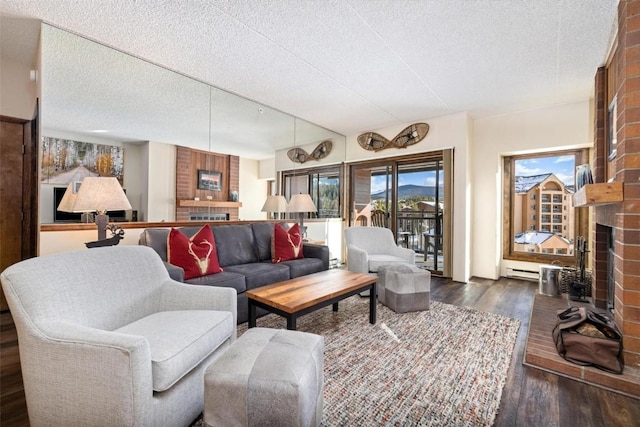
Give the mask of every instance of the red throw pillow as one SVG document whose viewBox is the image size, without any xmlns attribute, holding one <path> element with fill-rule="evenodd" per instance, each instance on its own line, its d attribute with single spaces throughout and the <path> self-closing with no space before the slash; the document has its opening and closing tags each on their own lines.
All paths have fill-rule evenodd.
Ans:
<svg viewBox="0 0 640 427">
<path fill-rule="evenodd" d="M 271 250 L 272 258 L 272 262 L 275 263 L 294 259 L 303 258 L 303 245 L 302 236 L 298 225 L 296 222 L 288 231 L 278 224 L 275 224 L 272 239 L 272 245 Z"/>
<path fill-rule="evenodd" d="M 217 273 L 224 271 L 220 268 L 213 233 L 209 225 L 205 225 L 193 236 L 189 238 L 178 229 L 172 228 L 168 236 L 167 245 L 167 261 L 172 264 L 184 269 L 184 280 Z"/>
</svg>

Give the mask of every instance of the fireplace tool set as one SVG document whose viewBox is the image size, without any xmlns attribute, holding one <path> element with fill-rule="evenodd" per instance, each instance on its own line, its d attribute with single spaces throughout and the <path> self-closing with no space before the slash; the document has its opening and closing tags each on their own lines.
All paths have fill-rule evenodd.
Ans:
<svg viewBox="0 0 640 427">
<path fill-rule="evenodd" d="M 589 251 L 587 249 L 587 240 L 582 236 L 578 236 L 576 240 L 577 255 L 577 269 L 579 272 L 579 280 L 574 280 L 570 282 L 568 292 L 568 297 L 570 301 L 585 302 L 589 301 L 586 299 L 587 287 L 585 280 L 586 279 L 585 268 L 586 255 Z"/>
</svg>

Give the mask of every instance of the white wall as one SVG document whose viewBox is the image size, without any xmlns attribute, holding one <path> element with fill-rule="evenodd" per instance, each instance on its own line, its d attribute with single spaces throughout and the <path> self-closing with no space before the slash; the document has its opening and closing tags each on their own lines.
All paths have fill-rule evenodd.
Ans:
<svg viewBox="0 0 640 427">
<path fill-rule="evenodd" d="M 588 99 L 581 102 L 476 120 L 473 124 L 474 152 L 472 159 L 472 189 L 474 209 L 471 214 L 472 242 L 472 275 L 496 280 L 501 275 L 505 275 L 507 267 L 523 268 L 537 270 L 538 264 L 502 260 L 502 211 L 503 207 L 502 192 L 502 156 L 592 146 L 593 130 L 590 111 L 591 103 Z"/>
<path fill-rule="evenodd" d="M 7 57 L 0 57 L 0 115 L 23 119 L 30 120 L 34 117 L 38 87 L 36 82 L 30 80 L 30 71 L 33 67 L 27 64 L 19 63 Z"/>
<path fill-rule="evenodd" d="M 267 219 L 267 212 L 261 212 L 267 193 L 267 180 L 261 180 L 259 176 L 260 168 L 260 162 L 257 160 L 242 158 L 239 159 L 239 199 L 242 203 L 242 207 L 239 210 L 239 220 L 263 220 Z"/>
<path fill-rule="evenodd" d="M 177 147 L 173 145 L 156 142 L 149 142 L 143 149 L 142 158 L 147 157 L 146 165 L 147 167 L 147 195 L 146 205 L 147 217 L 139 220 L 148 222 L 175 221 L 176 197 L 176 159 Z M 140 163 L 144 167 L 145 162 Z"/>
<path fill-rule="evenodd" d="M 259 160 L 259 174 L 257 178 L 267 180 L 275 180 L 276 173 L 275 162 L 275 158 L 271 158 L 267 159 Z"/>
</svg>

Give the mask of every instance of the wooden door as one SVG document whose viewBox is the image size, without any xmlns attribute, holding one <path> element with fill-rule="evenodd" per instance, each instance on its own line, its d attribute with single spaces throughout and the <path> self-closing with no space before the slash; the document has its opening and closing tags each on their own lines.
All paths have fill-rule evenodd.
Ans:
<svg viewBox="0 0 640 427">
<path fill-rule="evenodd" d="M 37 249 L 37 196 L 38 176 L 36 167 L 37 163 L 37 152 L 35 122 L 1 116 L 0 121 L 0 271 L 19 261 L 36 255 Z M 9 309 L 3 292 L 0 295 L 0 310 Z"/>
</svg>

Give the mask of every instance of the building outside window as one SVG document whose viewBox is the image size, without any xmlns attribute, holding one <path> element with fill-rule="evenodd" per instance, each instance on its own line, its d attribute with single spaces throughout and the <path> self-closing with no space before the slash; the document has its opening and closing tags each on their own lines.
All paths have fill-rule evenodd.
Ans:
<svg viewBox="0 0 640 427">
<path fill-rule="evenodd" d="M 587 149 L 505 157 L 505 198 L 509 208 L 504 210 L 510 215 L 504 219 L 505 226 L 503 231 L 506 235 L 504 254 L 505 258 L 526 260 L 539 262 L 566 257 L 573 257 L 575 252 L 574 243 L 578 236 L 587 236 L 586 215 L 581 214 L 582 209 L 572 207 L 572 196 L 575 190 L 575 168 L 577 164 L 582 164 L 587 157 Z M 538 214 L 531 214 L 532 210 Z"/>
</svg>

